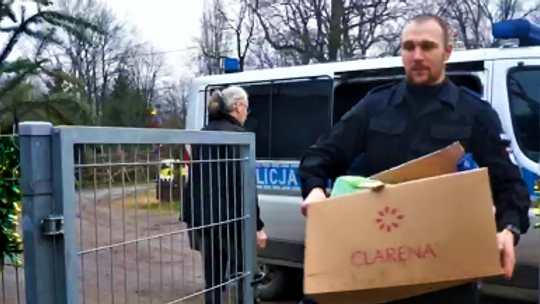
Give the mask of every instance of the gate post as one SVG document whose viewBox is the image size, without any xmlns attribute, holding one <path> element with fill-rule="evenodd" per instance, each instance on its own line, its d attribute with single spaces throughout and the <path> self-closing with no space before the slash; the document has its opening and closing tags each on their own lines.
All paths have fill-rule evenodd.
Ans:
<svg viewBox="0 0 540 304">
<path fill-rule="evenodd" d="M 248 274 L 244 280 L 244 303 L 250 304 L 254 303 L 255 295 L 255 291 L 253 286 L 254 276 L 257 271 L 257 264 L 256 241 L 256 211 L 257 205 L 256 188 L 255 139 L 254 133 L 252 134 L 250 144 L 241 146 L 242 171 L 243 187 L 243 195 L 244 213 L 250 216 L 245 220 L 243 233 L 244 247 L 243 257 L 244 259 L 244 269 Z"/>
<path fill-rule="evenodd" d="M 20 123 L 19 127 L 21 162 L 21 187 L 23 199 L 23 232 L 26 294 L 27 304 L 68 304 L 66 286 L 67 276 L 64 249 L 62 208 L 53 200 L 53 183 L 52 124 L 45 122 Z"/>
</svg>

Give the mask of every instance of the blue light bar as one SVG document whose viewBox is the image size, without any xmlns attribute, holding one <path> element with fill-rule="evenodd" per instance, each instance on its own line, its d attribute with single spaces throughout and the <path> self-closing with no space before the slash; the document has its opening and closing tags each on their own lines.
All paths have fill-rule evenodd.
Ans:
<svg viewBox="0 0 540 304">
<path fill-rule="evenodd" d="M 516 19 L 514 20 L 510 20 L 502 21 L 493 25 L 492 30 L 493 37 L 496 39 L 519 39 L 519 46 L 540 46 L 540 26 L 529 21 L 525 19 Z"/>
<path fill-rule="evenodd" d="M 227 73 L 233 73 L 240 72 L 240 67 L 239 60 L 235 58 L 224 58 L 224 72 Z"/>
</svg>

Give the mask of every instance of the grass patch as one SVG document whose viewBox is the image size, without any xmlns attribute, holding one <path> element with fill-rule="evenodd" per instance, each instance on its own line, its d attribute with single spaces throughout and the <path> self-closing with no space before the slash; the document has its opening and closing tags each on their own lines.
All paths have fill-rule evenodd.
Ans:
<svg viewBox="0 0 540 304">
<path fill-rule="evenodd" d="M 124 196 L 124 198 L 119 198 L 115 199 L 113 203 L 115 207 L 120 208 L 124 206 L 129 209 L 149 210 L 156 214 L 167 214 L 172 212 L 176 214 L 179 214 L 181 210 L 181 200 L 165 201 L 160 201 L 156 199 L 156 195 L 155 188 L 147 191 L 142 191 L 137 194 L 137 196 L 134 194 L 129 194 Z"/>
<path fill-rule="evenodd" d="M 540 207 L 540 199 L 536 199 L 532 201 L 532 206 L 535 207 Z"/>
<path fill-rule="evenodd" d="M 171 211 L 171 210 L 176 213 L 179 213 L 181 210 L 181 204 L 179 200 L 174 201 L 170 202 L 160 202 L 156 200 L 155 199 L 153 203 L 152 200 L 150 203 L 144 202 L 139 204 L 139 209 L 152 210 L 158 213 L 161 211 L 163 213 L 167 213 Z"/>
</svg>

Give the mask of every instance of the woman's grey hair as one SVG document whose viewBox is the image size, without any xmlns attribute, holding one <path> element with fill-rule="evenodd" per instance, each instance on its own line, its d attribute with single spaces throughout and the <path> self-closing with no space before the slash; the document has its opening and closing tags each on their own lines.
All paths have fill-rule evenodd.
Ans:
<svg viewBox="0 0 540 304">
<path fill-rule="evenodd" d="M 237 105 L 237 101 L 249 98 L 248 97 L 247 92 L 243 88 L 236 86 L 231 86 L 221 91 L 217 90 L 213 92 L 208 103 L 209 115 L 215 115 L 219 114 L 220 109 L 219 104 L 221 98 L 225 106 L 225 112 L 228 113 L 232 111 Z"/>
</svg>

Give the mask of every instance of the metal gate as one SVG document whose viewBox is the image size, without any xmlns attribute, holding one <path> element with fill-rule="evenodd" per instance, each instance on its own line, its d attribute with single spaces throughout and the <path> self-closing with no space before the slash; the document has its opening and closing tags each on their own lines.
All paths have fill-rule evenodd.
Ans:
<svg viewBox="0 0 540 304">
<path fill-rule="evenodd" d="M 204 299 L 230 303 L 241 300 L 245 303 L 254 303 L 254 292 L 251 286 L 255 269 L 255 216 L 256 212 L 254 135 L 246 133 L 205 132 L 197 131 L 85 127 L 54 127 L 48 123 L 22 123 L 19 129 L 20 138 L 23 205 L 23 227 L 26 297 L 28 304 L 123 303 L 204 303 Z"/>
</svg>

